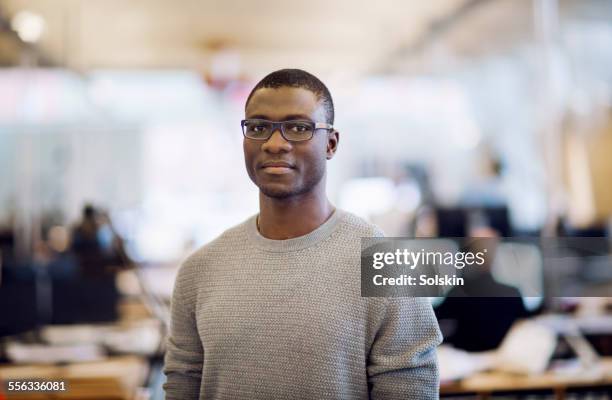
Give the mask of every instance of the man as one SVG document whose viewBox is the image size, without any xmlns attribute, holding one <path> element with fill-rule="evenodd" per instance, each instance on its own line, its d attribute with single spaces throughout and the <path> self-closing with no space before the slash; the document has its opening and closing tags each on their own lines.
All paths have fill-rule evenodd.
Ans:
<svg viewBox="0 0 612 400">
<path fill-rule="evenodd" d="M 530 313 L 524 306 L 520 291 L 516 288 L 496 281 L 492 273 L 493 264 L 496 258 L 500 242 L 500 234 L 491 227 L 484 226 L 470 230 L 470 236 L 474 239 L 467 242 L 466 249 L 473 253 L 484 252 L 484 264 L 477 269 L 464 270 L 463 277 L 465 281 L 463 287 L 455 286 L 448 292 L 444 302 L 436 308 L 435 313 L 443 328 L 445 341 L 455 347 L 472 352 L 476 352 L 493 350 L 499 347 L 509 330 L 516 321 L 529 317 Z"/>
<path fill-rule="evenodd" d="M 334 111 L 331 95 L 323 83 L 309 73 L 299 70 L 280 70 L 270 74 L 255 86 L 247 100 L 245 108 L 246 119 L 242 121 L 246 170 L 260 190 L 258 215 L 231 229 L 184 261 L 177 278 L 172 303 L 172 318 L 165 365 L 167 380 L 165 388 L 168 399 L 253 399 L 432 399 L 438 397 L 438 375 L 435 349 L 442 339 L 432 309 L 426 299 L 364 298 L 360 296 L 360 238 L 381 234 L 376 228 L 357 217 L 334 207 L 327 198 L 325 190 L 326 161 L 332 159 L 338 148 L 339 134 L 333 127 Z"/>
</svg>

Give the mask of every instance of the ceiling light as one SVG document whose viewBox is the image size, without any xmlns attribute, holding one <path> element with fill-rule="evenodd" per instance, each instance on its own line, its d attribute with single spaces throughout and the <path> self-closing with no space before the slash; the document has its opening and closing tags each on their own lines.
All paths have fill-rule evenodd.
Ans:
<svg viewBox="0 0 612 400">
<path fill-rule="evenodd" d="M 11 27 L 18 35 L 21 40 L 28 43 L 36 43 L 40 38 L 45 28 L 45 20 L 40 15 L 27 11 L 22 11 L 13 16 L 11 23 Z"/>
</svg>

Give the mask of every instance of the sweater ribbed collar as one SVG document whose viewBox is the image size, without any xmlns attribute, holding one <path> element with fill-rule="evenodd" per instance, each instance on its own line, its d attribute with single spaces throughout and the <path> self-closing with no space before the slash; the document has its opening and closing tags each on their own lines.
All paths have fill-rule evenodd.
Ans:
<svg viewBox="0 0 612 400">
<path fill-rule="evenodd" d="M 258 248 L 266 251 L 275 252 L 288 252 L 301 250 L 313 246 L 329 237 L 336 228 L 345 212 L 337 208 L 332 215 L 320 226 L 308 234 L 295 238 L 283 240 L 277 240 L 266 238 L 260 234 L 257 228 L 257 220 L 258 214 L 251 217 L 246 224 L 247 238 Z"/>
</svg>

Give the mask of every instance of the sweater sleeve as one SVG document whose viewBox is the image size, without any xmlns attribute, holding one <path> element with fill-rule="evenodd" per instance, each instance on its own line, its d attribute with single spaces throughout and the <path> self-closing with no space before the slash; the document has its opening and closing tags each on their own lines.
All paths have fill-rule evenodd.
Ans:
<svg viewBox="0 0 612 400">
<path fill-rule="evenodd" d="M 176 280 L 171 302 L 171 319 L 169 335 L 167 339 L 164 370 L 167 380 L 163 387 L 166 393 L 166 399 L 197 400 L 199 396 L 202 375 L 203 357 L 203 350 L 196 323 L 195 314 L 196 295 L 197 291 L 194 285 L 196 281 L 193 277 L 193 268 L 186 262 L 180 269 Z"/>
<path fill-rule="evenodd" d="M 388 298 L 384 317 L 370 349 L 367 369 L 370 387 L 370 395 L 372 399 L 414 399 L 423 400 L 439 398 L 439 374 L 437 362 L 436 348 L 443 340 L 430 302 L 425 298 Z"/>
</svg>

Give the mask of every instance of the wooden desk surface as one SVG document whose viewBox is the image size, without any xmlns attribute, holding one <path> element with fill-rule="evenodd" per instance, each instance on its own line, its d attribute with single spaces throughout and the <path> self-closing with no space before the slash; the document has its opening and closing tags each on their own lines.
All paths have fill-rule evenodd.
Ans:
<svg viewBox="0 0 612 400">
<path fill-rule="evenodd" d="M 600 362 L 598 367 L 592 371 L 572 374 L 562 374 L 547 372 L 539 375 L 523 376 L 500 372 L 485 372 L 477 373 L 460 381 L 442 385 L 440 389 L 441 395 L 448 394 L 473 393 L 487 393 L 509 391 L 518 391 L 548 389 L 555 391 L 584 387 L 607 386 L 612 386 L 612 357 L 603 357 Z"/>
<path fill-rule="evenodd" d="M 145 359 L 134 356 L 123 356 L 119 357 L 111 357 L 102 361 L 79 363 L 73 363 L 65 365 L 0 365 L 0 380 L 5 381 L 9 379 L 42 379 L 46 380 L 63 379 L 67 381 L 68 388 L 67 392 L 7 394 L 7 399 L 29 399 L 33 400 L 60 399 L 107 400 L 122 400 L 133 399 L 137 388 L 142 386 L 148 373 L 148 364 Z"/>
</svg>

